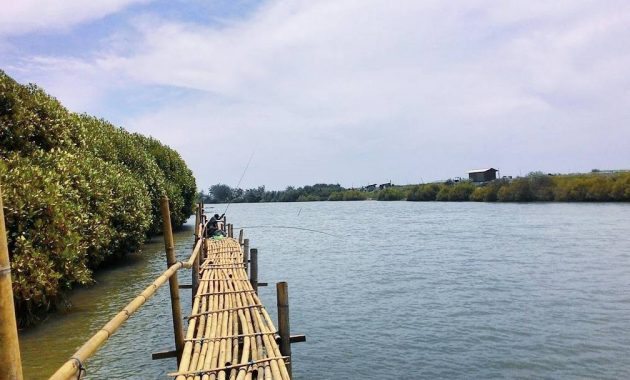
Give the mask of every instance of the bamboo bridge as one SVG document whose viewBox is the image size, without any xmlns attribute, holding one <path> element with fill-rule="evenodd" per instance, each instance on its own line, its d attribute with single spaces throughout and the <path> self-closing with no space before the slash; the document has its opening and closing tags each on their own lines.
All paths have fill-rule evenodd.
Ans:
<svg viewBox="0 0 630 380">
<path fill-rule="evenodd" d="M 161 205 L 167 265 L 167 270 L 116 315 L 75 352 L 73 356 L 52 375 L 51 380 L 70 379 L 80 379 L 85 372 L 86 362 L 124 323 L 154 295 L 159 287 L 169 281 L 175 350 L 151 354 L 153 359 L 177 358 L 177 369 L 167 375 L 177 380 L 289 380 L 291 376 L 291 343 L 306 341 L 303 335 L 291 336 L 289 322 L 288 288 L 286 282 L 277 283 L 278 330 L 258 296 L 258 287 L 268 285 L 258 282 L 258 250 L 249 248 L 249 240 L 243 238 L 243 230 L 240 231 L 238 239 L 234 239 L 233 226 L 222 219 L 217 226 L 227 237 L 218 239 L 207 236 L 209 222 L 204 212 L 203 204 L 198 205 L 195 220 L 195 244 L 189 259 L 185 261 L 177 261 L 175 255 L 168 199 L 163 197 Z M 22 379 L 22 375 L 17 334 L 7 330 L 0 332 L 3 344 L 0 360 L 0 379 Z M 187 317 L 188 325 L 185 331 L 179 300 L 179 289 L 191 289 L 193 299 L 191 312 Z M 192 270 L 192 284 L 180 286 L 177 274 L 183 268 Z M 0 242 L 5 239 L 4 230 L 4 220 L 0 199 Z M 0 293 L 6 295 L 6 288 L 1 288 Z M 6 252 L 0 252 L 1 260 Z M 6 250 L 6 244 L 0 247 Z"/>
</svg>

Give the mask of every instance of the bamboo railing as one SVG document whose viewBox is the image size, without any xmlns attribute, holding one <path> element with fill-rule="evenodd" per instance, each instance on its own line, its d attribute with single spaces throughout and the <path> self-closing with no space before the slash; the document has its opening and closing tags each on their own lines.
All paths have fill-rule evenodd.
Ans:
<svg viewBox="0 0 630 380">
<path fill-rule="evenodd" d="M 180 261 L 170 267 L 120 312 L 106 324 L 82 346 L 75 353 L 64 365 L 57 370 L 50 379 L 54 380 L 68 379 L 78 375 L 83 367 L 83 363 L 96 352 L 111 335 L 120 328 L 122 324 L 144 304 L 149 299 L 154 295 L 156 291 L 165 283 L 180 269 L 185 268 L 190 269 L 192 266 L 201 246 L 201 239 L 191 257 L 187 262 Z"/>
<path fill-rule="evenodd" d="M 173 263 L 169 263 L 167 270 L 163 272 L 160 276 L 126 306 L 75 352 L 73 356 L 56 371 L 50 378 L 50 380 L 63 380 L 75 378 L 80 378 L 82 372 L 84 368 L 83 363 L 95 353 L 109 338 L 116 331 L 148 300 L 154 295 L 159 288 L 174 277 L 179 269 L 191 269 L 200 255 L 203 241 L 202 236 L 204 230 L 200 209 L 196 217 L 196 227 L 195 235 L 197 240 L 190 257 L 187 261 L 178 261 Z M 170 220 L 170 214 L 168 208 L 168 198 L 162 198 L 162 212 L 165 223 L 164 229 L 167 254 L 169 250 L 172 250 L 172 234 Z M 174 313 L 173 318 L 182 318 Z M 171 282 L 171 292 L 173 292 L 173 287 Z M 177 329 L 175 332 L 177 338 Z M 173 296 L 171 300 L 173 303 Z"/>
</svg>

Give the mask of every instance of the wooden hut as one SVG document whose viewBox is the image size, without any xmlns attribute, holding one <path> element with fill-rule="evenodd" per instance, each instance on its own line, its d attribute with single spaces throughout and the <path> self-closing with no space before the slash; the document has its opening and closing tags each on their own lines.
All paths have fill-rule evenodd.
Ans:
<svg viewBox="0 0 630 380">
<path fill-rule="evenodd" d="M 486 169 L 482 169 L 474 170 L 468 172 L 469 176 L 469 180 L 476 183 L 481 182 L 486 182 L 496 180 L 498 170 L 493 168 Z"/>
</svg>

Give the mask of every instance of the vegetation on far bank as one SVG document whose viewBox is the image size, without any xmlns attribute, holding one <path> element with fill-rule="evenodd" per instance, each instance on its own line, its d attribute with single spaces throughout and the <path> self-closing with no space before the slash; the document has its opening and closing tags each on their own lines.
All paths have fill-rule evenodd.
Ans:
<svg viewBox="0 0 630 380">
<path fill-rule="evenodd" d="M 2 187 L 16 309 L 21 326 L 31 324 L 50 310 L 63 298 L 63 293 L 77 284 L 89 284 L 92 280 L 92 271 L 104 262 L 114 260 L 139 248 L 148 236 L 158 233 L 161 229 L 159 198 L 166 193 L 170 200 L 173 226 L 181 226 L 192 213 L 196 195 L 196 184 L 191 172 L 178 153 L 154 139 L 125 131 L 101 119 L 69 112 L 55 99 L 34 85 L 20 85 L 0 70 L 0 182 Z"/>
<path fill-rule="evenodd" d="M 514 179 L 501 179 L 481 184 L 476 184 L 466 181 L 434 183 L 414 185 L 396 186 L 368 191 L 360 189 L 346 189 L 337 184 L 320 184 L 295 188 L 289 187 L 283 191 L 266 191 L 264 186 L 253 189 L 235 189 L 223 184 L 212 185 L 207 194 L 203 192 L 199 196 L 207 203 L 226 203 L 230 201 L 237 203 L 318 201 L 345 201 L 364 200 L 393 201 L 399 200 L 416 201 L 467 201 L 490 202 L 552 202 L 630 202 L 630 172 L 606 173 L 595 172 L 586 174 L 558 175 L 547 175 L 534 171 L 527 176 Z"/>
</svg>

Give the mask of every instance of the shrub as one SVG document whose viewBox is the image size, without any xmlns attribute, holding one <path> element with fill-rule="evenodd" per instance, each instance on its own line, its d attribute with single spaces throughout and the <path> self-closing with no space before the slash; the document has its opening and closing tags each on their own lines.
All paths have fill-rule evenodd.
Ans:
<svg viewBox="0 0 630 380">
<path fill-rule="evenodd" d="M 449 201 L 450 197 L 450 193 L 452 188 L 452 185 L 442 184 L 444 185 L 441 185 L 439 190 L 436 195 L 436 200 L 439 201 Z"/>
<path fill-rule="evenodd" d="M 511 183 L 503 185 L 499 190 L 497 194 L 497 200 L 504 202 L 529 202 L 535 200 L 530 186 L 530 182 L 528 178 L 519 178 L 512 181 Z"/>
<path fill-rule="evenodd" d="M 394 201 L 401 200 L 405 199 L 407 194 L 404 190 L 396 188 L 388 188 L 382 190 L 378 192 L 377 199 L 377 200 L 382 201 Z"/>
<path fill-rule="evenodd" d="M 150 233 L 158 232 L 161 228 L 160 198 L 164 193 L 169 196 L 174 227 L 181 225 L 192 212 L 196 186 L 191 172 L 177 153 L 153 139 L 129 133 L 106 122 L 89 116 L 69 113 L 59 102 L 34 86 L 22 86 L 0 71 L 0 181 L 3 187 L 8 240 L 12 264 L 16 308 L 21 326 L 30 324 L 51 308 L 73 284 L 86 284 L 91 282 L 91 271 L 104 261 L 114 259 L 138 248 Z"/>
<path fill-rule="evenodd" d="M 312 194 L 306 195 L 303 194 L 298 197 L 297 202 L 305 202 L 320 201 L 321 199 L 317 196 Z"/>
<path fill-rule="evenodd" d="M 611 187 L 611 193 L 610 193 L 612 200 L 619 201 L 630 201 L 630 173 L 625 173 L 617 176 L 613 178 L 613 183 Z"/>
<path fill-rule="evenodd" d="M 344 190 L 346 191 L 335 192 L 331 193 L 328 199 L 330 201 L 354 201 L 365 200 L 367 199 L 367 195 L 365 192 L 357 190 Z"/>
<path fill-rule="evenodd" d="M 539 172 L 529 173 L 528 177 L 530 184 L 531 200 L 542 201 L 553 201 L 555 197 L 554 192 L 554 183 L 551 177 Z"/>
<path fill-rule="evenodd" d="M 497 195 L 498 187 L 494 186 L 478 186 L 473 192 L 470 196 L 470 201 L 483 202 L 495 202 L 497 199 Z"/>
<path fill-rule="evenodd" d="M 451 187 L 448 197 L 448 201 L 469 201 L 471 195 L 475 189 L 475 185 L 469 182 L 465 181 L 466 182 L 460 182 Z"/>
<path fill-rule="evenodd" d="M 440 189 L 440 185 L 436 184 L 424 184 L 413 187 L 408 195 L 407 200 L 412 201 L 435 201 L 438 193 Z"/>
<path fill-rule="evenodd" d="M 328 199 L 330 201 L 343 201 L 343 191 L 337 191 L 339 192 L 335 192 L 331 193 Z"/>
</svg>

